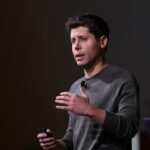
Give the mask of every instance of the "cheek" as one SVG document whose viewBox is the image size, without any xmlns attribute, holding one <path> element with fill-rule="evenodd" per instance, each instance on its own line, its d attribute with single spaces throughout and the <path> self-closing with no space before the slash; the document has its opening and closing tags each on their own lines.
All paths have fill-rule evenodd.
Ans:
<svg viewBox="0 0 150 150">
<path fill-rule="evenodd" d="M 88 56 L 90 60 L 96 59 L 99 54 L 99 50 L 97 49 L 91 49 L 93 50 L 89 51 Z"/>
<path fill-rule="evenodd" d="M 97 51 L 95 50 L 99 49 L 99 45 L 96 43 L 90 42 L 90 41 L 82 45 L 83 46 L 81 47 L 87 51 Z"/>
<path fill-rule="evenodd" d="M 75 54 L 73 50 L 72 49 L 72 53 L 74 60 L 75 58 Z"/>
<path fill-rule="evenodd" d="M 72 46 L 72 53 L 74 56 L 74 51 Z"/>
</svg>

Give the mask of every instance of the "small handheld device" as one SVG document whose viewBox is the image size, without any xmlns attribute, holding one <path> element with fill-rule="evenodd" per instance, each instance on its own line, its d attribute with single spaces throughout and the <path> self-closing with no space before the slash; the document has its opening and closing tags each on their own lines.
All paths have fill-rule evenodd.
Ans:
<svg viewBox="0 0 150 150">
<path fill-rule="evenodd" d="M 46 133 L 47 137 L 53 137 L 53 136 L 52 132 L 49 132 L 48 129 L 44 128 L 42 128 L 41 131 L 42 133 Z"/>
</svg>

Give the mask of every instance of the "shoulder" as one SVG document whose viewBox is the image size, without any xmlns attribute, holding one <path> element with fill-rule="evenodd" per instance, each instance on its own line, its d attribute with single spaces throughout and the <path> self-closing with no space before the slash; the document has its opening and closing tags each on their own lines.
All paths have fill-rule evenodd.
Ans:
<svg viewBox="0 0 150 150">
<path fill-rule="evenodd" d="M 126 86 L 129 87 L 129 86 L 134 88 L 138 90 L 139 92 L 139 86 L 137 81 L 136 78 L 133 73 L 128 70 L 124 68 L 113 65 L 109 65 L 108 71 L 106 75 L 103 79 L 104 80 L 106 81 L 104 82 L 110 83 L 110 84 L 113 88 L 118 87 L 122 87 Z"/>
<path fill-rule="evenodd" d="M 109 64 L 108 68 L 107 69 L 107 73 L 105 77 L 106 78 L 112 81 L 117 80 L 127 81 L 128 82 L 136 80 L 135 79 L 135 75 L 134 77 L 133 73 L 126 69 L 121 67 Z"/>
</svg>

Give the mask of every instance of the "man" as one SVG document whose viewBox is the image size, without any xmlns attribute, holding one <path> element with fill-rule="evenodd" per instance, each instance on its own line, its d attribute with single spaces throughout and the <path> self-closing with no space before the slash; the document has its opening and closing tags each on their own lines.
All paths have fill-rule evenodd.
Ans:
<svg viewBox="0 0 150 150">
<path fill-rule="evenodd" d="M 56 109 L 63 110 L 67 110 L 69 114 L 69 121 L 68 126 L 66 133 L 62 139 L 56 139 L 53 137 L 47 137 L 45 133 L 40 133 L 36 136 L 39 140 L 40 144 L 43 149 L 51 149 L 59 147 L 58 149 L 79 150 L 129 150 L 131 145 L 130 144 L 131 139 L 136 133 L 138 129 L 139 123 L 139 91 L 138 86 L 135 79 L 132 74 L 125 70 L 121 68 L 112 65 L 108 63 L 105 56 L 108 44 L 109 33 L 109 29 L 107 25 L 103 19 L 97 16 L 89 14 L 84 14 L 84 15 L 72 17 L 66 23 L 66 28 L 69 33 L 72 46 L 72 52 L 77 65 L 82 67 L 84 71 L 84 76 L 75 82 L 74 82 L 69 91 L 61 92 L 59 96 L 57 96 L 55 100 L 56 104 Z"/>
</svg>

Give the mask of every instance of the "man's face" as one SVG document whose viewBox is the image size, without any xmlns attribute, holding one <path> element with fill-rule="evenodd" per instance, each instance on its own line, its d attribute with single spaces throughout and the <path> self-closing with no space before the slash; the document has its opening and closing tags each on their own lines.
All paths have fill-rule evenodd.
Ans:
<svg viewBox="0 0 150 150">
<path fill-rule="evenodd" d="M 92 33 L 90 33 L 87 27 L 78 27 L 71 30 L 70 39 L 71 37 L 72 50 L 74 58 L 78 66 L 89 67 L 92 65 L 93 65 L 98 61 L 100 60 L 102 53 L 103 49 L 101 47 L 100 41 L 97 41 L 95 37 Z"/>
</svg>

